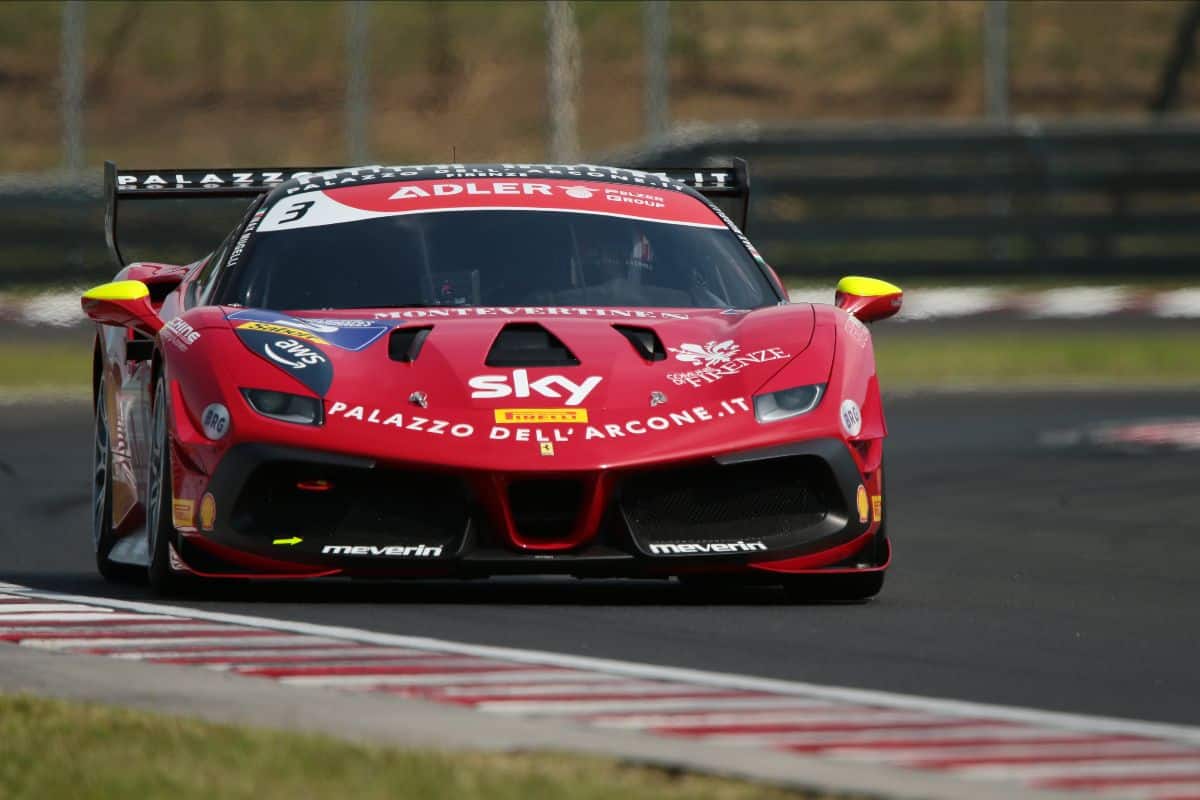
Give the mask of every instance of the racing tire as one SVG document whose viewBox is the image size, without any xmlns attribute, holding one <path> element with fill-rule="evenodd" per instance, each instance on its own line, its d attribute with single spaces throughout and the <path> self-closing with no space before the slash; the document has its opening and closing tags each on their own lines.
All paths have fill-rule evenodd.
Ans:
<svg viewBox="0 0 1200 800">
<path fill-rule="evenodd" d="M 109 556 L 117 540 L 113 532 L 112 515 L 112 459 L 104 378 L 101 377 L 97 392 L 94 425 L 92 502 L 92 534 L 97 570 L 103 578 L 111 582 L 122 583 L 145 582 L 145 571 L 142 567 L 111 560 Z"/>
<path fill-rule="evenodd" d="M 167 415 L 168 397 L 165 378 L 160 371 L 156 380 L 153 403 L 147 483 L 146 535 L 149 558 L 147 572 L 151 588 L 159 595 L 166 596 L 181 594 L 193 584 L 188 577 L 173 570 L 170 564 L 170 547 L 176 537 L 172 514 L 172 479 Z"/>
</svg>

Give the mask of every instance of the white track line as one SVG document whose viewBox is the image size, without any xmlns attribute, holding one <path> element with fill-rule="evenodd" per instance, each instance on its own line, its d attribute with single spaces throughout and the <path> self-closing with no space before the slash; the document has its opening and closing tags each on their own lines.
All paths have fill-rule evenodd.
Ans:
<svg viewBox="0 0 1200 800">
<path fill-rule="evenodd" d="M 1138 775 L 1151 776 L 1162 776 L 1178 773 L 1192 775 L 1200 772 L 1200 758 L 1191 757 L 1172 760 L 1106 760 L 1089 763 L 1034 764 L 1028 765 L 1010 764 L 949 768 L 946 772 L 966 777 L 1005 780 L 1048 780 L 1077 777 L 1130 776 Z"/>
<path fill-rule="evenodd" d="M 1116 796 L 1129 800 L 1136 800 L 1160 798 L 1200 798 L 1200 780 L 1187 780 L 1185 781 L 1151 781 L 1135 784 L 1115 781 L 1109 784 L 1103 783 L 1079 787 L 1076 791 L 1080 790 L 1099 793 L 1103 796 Z M 1054 789 L 1059 787 L 1037 783 L 1034 787 L 1044 789 Z M 1060 788 L 1073 788 L 1068 786 Z"/>
<path fill-rule="evenodd" d="M 114 653 L 113 657 L 133 660 L 178 658 L 182 659 L 225 658 L 260 658 L 267 660 L 274 658 L 307 658 L 320 659 L 326 657 L 347 657 L 381 655 L 402 657 L 409 656 L 429 657 L 429 652 L 398 648 L 352 645 L 305 648 L 259 648 L 255 647 L 239 648 L 221 648 L 191 651 L 187 650 L 156 650 L 144 652 Z"/>
<path fill-rule="evenodd" d="M 55 612 L 59 615 L 63 612 L 106 614 L 112 613 L 110 609 L 94 606 L 70 603 L 33 603 L 24 603 L 0 604 L 0 617 L 26 614 L 35 612 L 47 614 L 46 619 L 54 617 L 48 612 Z"/>
<path fill-rule="evenodd" d="M 21 645 L 53 650 L 87 650 L 95 648 L 117 648 L 133 650 L 158 646 L 165 647 L 175 647 L 185 643 L 200 645 L 217 645 L 229 643 L 229 635 L 224 636 L 190 637 L 107 638 L 23 639 Z M 259 643 L 278 645 L 308 638 L 298 636 L 258 637 L 249 637 Z"/>
<path fill-rule="evenodd" d="M 571 715 L 592 714 L 627 709 L 666 707 L 691 708 L 705 708 L 722 699 L 728 699 L 716 693 L 728 692 L 720 687 L 697 687 L 691 697 L 669 698 L 643 698 L 633 697 L 620 699 L 535 701 L 530 702 L 516 701 L 488 701 L 476 704 L 475 708 L 486 712 L 516 715 Z M 705 696 L 709 691 L 718 695 L 713 697 Z"/>
<path fill-rule="evenodd" d="M 686 694 L 695 693 L 695 687 L 682 684 L 669 684 L 649 683 L 614 677 L 614 680 L 565 683 L 545 683 L 533 685 L 499 686 L 495 687 L 481 686 L 456 687 L 438 692 L 439 697 L 469 697 L 476 696 L 526 698 L 551 695 L 575 695 L 583 698 L 589 695 L 602 694 L 626 695 L 632 697 L 649 694 L 658 695 Z"/>
<path fill-rule="evenodd" d="M 1083 732 L 1051 728 L 1033 728 L 1006 724 L 996 725 L 988 720 L 975 725 L 950 728 L 883 729 L 874 731 L 806 732 L 778 733 L 736 737 L 738 744 L 758 744 L 783 748 L 790 747 L 804 748 L 841 746 L 850 747 L 869 747 L 873 745 L 896 743 L 917 743 L 925 741 L 969 740 L 979 739 L 993 741 L 1043 739 L 1090 736 Z M 710 737 L 710 742 L 721 737 Z"/>
<path fill-rule="evenodd" d="M 1065 744 L 1041 743 L 1034 745 L 1012 745 L 1003 743 L 957 748 L 880 749 L 877 750 L 832 748 L 822 751 L 822 755 L 849 760 L 917 765 L 922 761 L 961 758 L 992 757 L 1033 758 L 1037 757 L 1105 755 L 1117 756 L 1130 756 L 1148 753 L 1161 754 L 1173 753 L 1181 757 L 1195 758 L 1197 754 L 1171 742 L 1155 741 L 1099 742 L 1084 742 Z"/>
<path fill-rule="evenodd" d="M 616 674 L 653 680 L 688 682 L 714 687 L 809 697 L 866 705 L 876 705 L 974 719 L 979 717 L 1093 733 L 1105 732 L 1171 739 L 1200 745 L 1200 727 L 1098 716 L 1045 711 L 1037 709 L 933 698 L 874 690 L 866 690 L 682 668 L 658 666 L 618 660 L 503 647 L 482 646 L 432 638 L 381 633 L 359 629 L 201 610 L 169 605 L 47 593 L 23 589 L 42 598 L 98 604 L 113 608 L 159 614 L 184 614 L 195 619 L 257 627 L 331 639 L 339 639 L 508 660 L 529 664 Z M 0 587 L 8 591 L 21 591 L 13 588 Z"/>
<path fill-rule="evenodd" d="M 300 686 L 319 686 L 370 689 L 378 687 L 416 687 L 461 685 L 492 682 L 553 680 L 562 677 L 562 670 L 506 670 L 497 672 L 453 672 L 425 674 L 348 676 L 307 676 L 287 677 L 279 679 L 282 683 Z"/>
</svg>

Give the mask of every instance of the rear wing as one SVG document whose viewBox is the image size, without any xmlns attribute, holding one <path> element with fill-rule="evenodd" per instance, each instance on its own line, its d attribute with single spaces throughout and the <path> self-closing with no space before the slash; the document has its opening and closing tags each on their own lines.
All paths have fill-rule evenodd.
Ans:
<svg viewBox="0 0 1200 800">
<path fill-rule="evenodd" d="M 253 198 L 268 191 L 276 185 L 293 177 L 330 170 L 337 167 L 295 167 L 136 170 L 119 169 L 114 162 L 106 161 L 104 166 L 105 224 L 105 240 L 110 253 L 120 268 L 126 264 L 121 254 L 118 238 L 118 214 L 121 203 L 133 200 L 211 198 Z"/>
<path fill-rule="evenodd" d="M 348 168 L 335 166 L 308 167 L 130 170 L 119 169 L 114 162 L 106 161 L 104 173 L 105 215 L 105 240 L 110 253 L 120 268 L 126 265 L 118 241 L 119 206 L 126 201 L 164 199 L 225 198 L 253 198 L 268 191 L 286 180 L 315 173 Z M 744 232 L 746 225 L 749 201 L 749 178 L 745 160 L 735 158 L 729 166 L 696 168 L 640 168 L 644 172 L 688 184 L 715 203 L 731 201 L 731 214 Z"/>
<path fill-rule="evenodd" d="M 695 168 L 657 168 L 649 167 L 636 169 L 687 184 L 722 208 L 737 224 L 744 234 L 747 226 L 750 191 L 750 184 L 747 162 L 740 158 L 734 158 L 727 166 Z"/>
</svg>

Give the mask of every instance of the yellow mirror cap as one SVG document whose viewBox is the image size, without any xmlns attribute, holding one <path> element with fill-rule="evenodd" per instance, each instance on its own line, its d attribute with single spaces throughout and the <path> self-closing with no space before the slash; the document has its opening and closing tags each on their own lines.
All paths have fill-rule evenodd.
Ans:
<svg viewBox="0 0 1200 800">
<path fill-rule="evenodd" d="M 888 282 L 874 278 L 857 276 L 848 276 L 842 278 L 837 285 L 837 291 L 846 294 L 862 297 L 872 297 L 902 293 L 900 287 Z"/>
<path fill-rule="evenodd" d="M 149 295 L 148 287 L 142 282 L 134 280 L 125 280 L 103 284 L 90 289 L 83 294 L 83 299 L 106 301 L 126 301 L 137 300 Z"/>
</svg>

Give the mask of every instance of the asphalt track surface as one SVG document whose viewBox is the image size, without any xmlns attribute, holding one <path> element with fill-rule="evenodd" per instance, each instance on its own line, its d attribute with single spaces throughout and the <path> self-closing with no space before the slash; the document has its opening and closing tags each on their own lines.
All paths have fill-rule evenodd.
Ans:
<svg viewBox="0 0 1200 800">
<path fill-rule="evenodd" d="M 1200 491 L 1200 451 L 1115 452 L 1089 446 L 1046 447 L 1042 434 L 1113 421 L 1197 415 L 1199 391 L 919 395 L 889 397 L 888 512 L 897 557 L 882 596 L 859 606 L 788 605 L 770 588 L 709 593 L 666 582 L 544 580 L 225 587 L 212 599 L 188 599 L 185 606 L 413 635 L 958 699 L 1191 724 L 1200 723 Z M 147 599 L 145 587 L 108 585 L 93 572 L 89 528 L 90 411 L 80 404 L 0 407 L 0 579 L 40 589 L 131 599 Z"/>
</svg>

